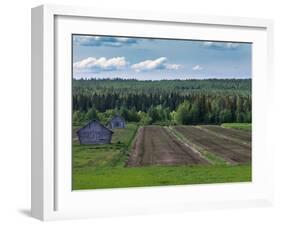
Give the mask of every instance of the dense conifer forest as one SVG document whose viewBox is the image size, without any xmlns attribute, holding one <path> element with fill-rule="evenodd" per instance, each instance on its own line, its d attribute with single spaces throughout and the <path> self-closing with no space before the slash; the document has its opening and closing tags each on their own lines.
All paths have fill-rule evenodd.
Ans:
<svg viewBox="0 0 281 226">
<path fill-rule="evenodd" d="M 139 123 L 144 125 L 155 124 L 165 125 L 178 124 L 218 124 L 228 122 L 251 122 L 251 79 L 216 79 L 194 80 L 175 80 L 141 81 L 132 79 L 128 80 L 115 78 L 117 79 L 83 79 L 77 80 L 73 79 L 73 123 L 79 125 L 93 119 L 97 119 L 105 123 L 115 114 L 119 114 L 124 117 L 126 121 Z"/>
</svg>

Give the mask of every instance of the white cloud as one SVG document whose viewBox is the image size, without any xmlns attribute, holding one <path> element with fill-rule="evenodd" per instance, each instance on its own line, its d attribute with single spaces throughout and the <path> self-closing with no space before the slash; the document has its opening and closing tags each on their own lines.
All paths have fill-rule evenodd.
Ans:
<svg viewBox="0 0 281 226">
<path fill-rule="evenodd" d="M 74 63 L 74 65 L 73 65 L 75 69 L 82 69 L 103 70 L 105 71 L 110 70 L 115 70 L 120 69 L 126 66 L 128 63 L 125 58 L 126 57 L 117 57 L 106 59 L 108 58 L 103 57 L 99 58 L 89 57 L 87 58 L 82 60 Z"/>
<path fill-rule="evenodd" d="M 180 68 L 180 65 L 176 64 L 168 64 L 167 61 L 168 61 L 166 57 L 160 57 L 160 58 L 153 60 L 146 60 L 132 65 L 131 68 L 135 70 L 136 72 L 145 71 L 156 70 L 165 69 L 176 70 Z"/>
<path fill-rule="evenodd" d="M 203 46 L 209 47 L 214 45 L 214 43 L 212 42 L 203 42 Z"/>
<path fill-rule="evenodd" d="M 197 71 L 204 70 L 202 69 L 204 68 L 199 65 L 195 65 L 192 69 L 192 70 Z"/>
<path fill-rule="evenodd" d="M 226 47 L 226 48 L 231 49 L 235 49 L 239 47 L 241 45 L 237 43 L 225 43 Z"/>
<path fill-rule="evenodd" d="M 137 39 L 121 37 L 102 36 L 74 36 L 73 40 L 74 42 L 74 44 L 82 46 L 100 46 L 117 47 L 121 47 L 127 45 L 135 44 L 137 43 Z"/>
<path fill-rule="evenodd" d="M 226 49 L 230 49 L 228 50 L 235 49 L 236 49 L 241 46 L 240 45 L 239 43 L 225 42 L 213 42 L 207 41 L 209 42 L 203 42 L 203 46 L 208 48 L 219 49 L 221 50 Z"/>
<path fill-rule="evenodd" d="M 169 69 L 174 70 L 178 70 L 181 66 L 182 65 L 176 64 L 166 64 L 166 68 Z"/>
</svg>

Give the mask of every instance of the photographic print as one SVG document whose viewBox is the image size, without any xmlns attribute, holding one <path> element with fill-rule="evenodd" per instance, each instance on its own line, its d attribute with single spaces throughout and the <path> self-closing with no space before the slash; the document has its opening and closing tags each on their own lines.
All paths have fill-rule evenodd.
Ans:
<svg viewBox="0 0 281 226">
<path fill-rule="evenodd" d="M 252 101 L 251 91 L 252 79 L 252 43 L 238 42 L 132 37 L 72 34 L 72 186 L 73 190 L 88 189 L 119 188 L 152 186 L 185 185 L 214 183 L 251 182 L 252 170 L 251 164 L 252 156 L 251 139 Z"/>
</svg>

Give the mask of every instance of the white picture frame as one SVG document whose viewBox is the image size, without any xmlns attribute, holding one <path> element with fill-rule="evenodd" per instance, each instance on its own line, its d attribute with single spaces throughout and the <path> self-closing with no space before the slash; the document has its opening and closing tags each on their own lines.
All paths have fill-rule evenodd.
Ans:
<svg viewBox="0 0 281 226">
<path fill-rule="evenodd" d="M 273 201 L 273 179 L 269 176 L 273 171 L 273 154 L 266 139 L 267 134 L 266 129 L 267 111 L 268 107 L 262 108 L 260 101 L 271 95 L 273 80 L 272 66 L 273 62 L 273 24 L 272 20 L 214 16 L 185 15 L 166 13 L 140 12 L 93 9 L 67 6 L 44 5 L 32 9 L 32 172 L 32 193 L 31 212 L 33 217 L 43 220 L 49 220 L 105 216 L 112 216 L 164 212 L 181 211 L 199 209 L 258 206 L 271 205 Z M 87 23 L 93 23 L 97 26 L 92 27 L 92 32 L 115 35 L 132 35 L 151 36 L 155 26 L 169 26 L 169 29 L 175 29 L 174 36 L 165 29 L 159 29 L 157 36 L 186 37 L 186 33 L 177 32 L 177 25 L 183 28 L 187 26 L 194 27 L 194 31 L 189 38 L 199 39 L 212 40 L 247 41 L 248 39 L 254 43 L 253 70 L 255 77 L 253 81 L 253 181 L 249 183 L 171 186 L 144 188 L 133 188 L 78 191 L 72 191 L 70 187 L 71 175 L 69 157 L 69 146 L 60 141 L 57 137 L 67 136 L 65 131 L 69 129 L 70 113 L 69 102 L 65 101 L 70 90 L 68 77 L 61 74 L 69 74 L 71 63 L 71 49 L 66 49 L 68 45 L 62 43 L 69 34 L 77 32 L 88 33 Z M 132 25 L 141 27 L 140 31 L 135 33 L 129 30 Z M 204 29 L 217 29 L 216 33 L 204 34 Z M 240 36 L 230 36 L 236 28 L 241 30 Z M 124 29 L 117 31 L 114 22 Z M 65 120 L 61 115 L 68 115 Z M 105 28 L 98 25 L 102 23 Z M 265 101 L 267 105 L 272 104 Z"/>
</svg>

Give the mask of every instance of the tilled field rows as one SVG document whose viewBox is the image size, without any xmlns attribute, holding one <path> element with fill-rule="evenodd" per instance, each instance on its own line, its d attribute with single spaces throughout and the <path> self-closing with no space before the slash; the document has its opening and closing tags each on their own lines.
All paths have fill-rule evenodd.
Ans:
<svg viewBox="0 0 281 226">
<path fill-rule="evenodd" d="M 197 128 L 193 126 L 174 126 L 173 129 L 184 136 L 186 139 L 199 147 L 216 155 L 224 159 L 230 163 L 245 163 L 251 161 L 251 147 L 242 143 L 232 141 L 205 131 L 201 129 Z"/>
<path fill-rule="evenodd" d="M 148 126 L 139 129 L 137 137 L 134 144 L 133 149 L 129 158 L 127 162 L 128 167 L 140 166 L 151 165 L 167 165 L 190 164 L 208 164 L 208 162 L 183 143 L 180 141 L 165 128 L 158 126 Z"/>
<path fill-rule="evenodd" d="M 209 130 L 218 134 L 221 134 L 230 138 L 231 138 L 243 141 L 244 142 L 251 143 L 251 132 L 239 130 L 224 128 L 220 126 L 214 125 L 202 125 L 204 126 L 199 126 L 205 129 Z"/>
</svg>

